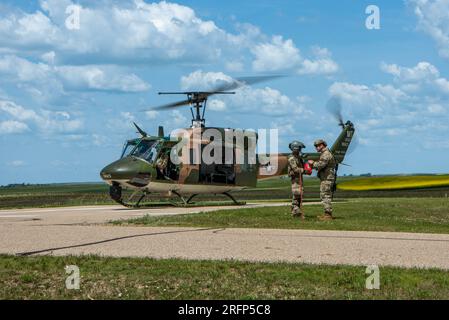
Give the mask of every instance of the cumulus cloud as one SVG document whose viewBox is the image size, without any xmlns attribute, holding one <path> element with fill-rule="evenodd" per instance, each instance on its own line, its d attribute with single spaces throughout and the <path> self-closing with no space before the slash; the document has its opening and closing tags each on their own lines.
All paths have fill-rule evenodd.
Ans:
<svg viewBox="0 0 449 320">
<path fill-rule="evenodd" d="M 418 20 L 418 28 L 430 36 L 436 43 L 440 55 L 445 58 L 449 58 L 449 0 L 436 0 L 432 1 L 424 0 L 408 0 L 409 5 L 411 5 Z"/>
<path fill-rule="evenodd" d="M 253 58 L 252 64 L 253 70 L 262 72 L 294 69 L 301 74 L 332 74 L 338 70 L 338 66 L 332 59 L 329 50 L 321 48 L 312 48 L 314 56 L 304 59 L 292 39 L 285 39 L 280 35 L 269 36 L 262 33 L 258 27 L 245 23 L 236 23 L 237 33 L 232 33 L 218 27 L 213 21 L 200 18 L 192 8 L 186 6 L 168 2 L 148 3 L 142 0 L 126 1 L 117 1 L 107 0 L 98 4 L 93 4 L 85 2 L 81 5 L 69 0 L 41 0 L 39 9 L 32 13 L 17 10 L 13 13 L 7 13 L 0 18 L 0 43 L 11 52 L 38 57 L 48 65 L 83 64 L 97 65 L 102 64 L 140 64 L 144 62 L 178 62 L 200 64 L 223 61 L 226 70 L 236 72 L 244 70 L 245 56 L 250 53 Z M 79 29 L 72 30 L 67 28 L 66 21 L 69 16 L 65 8 L 76 4 L 80 10 L 80 22 Z"/>
<path fill-rule="evenodd" d="M 252 65 L 255 71 L 275 71 L 289 69 L 298 65 L 301 60 L 299 49 L 297 49 L 291 39 L 283 40 L 282 36 L 274 36 L 271 40 L 271 42 L 262 43 L 257 45 L 251 50 L 255 58 Z"/>
<path fill-rule="evenodd" d="M 0 134 L 16 134 L 25 132 L 29 130 L 29 128 L 25 123 L 13 120 L 7 120 L 9 121 L 4 121 L 0 122 Z"/>
<path fill-rule="evenodd" d="M 75 61 L 77 56 L 82 55 L 84 60 L 103 61 L 116 61 L 126 59 L 130 61 L 167 60 L 184 60 L 215 59 L 221 55 L 221 48 L 226 46 L 218 44 L 228 43 L 228 34 L 216 26 L 214 22 L 200 19 L 192 9 L 186 6 L 168 2 L 148 3 L 141 0 L 119 2 L 107 1 L 102 4 L 94 5 L 80 5 L 68 0 L 42 0 L 40 4 L 40 9 L 33 13 L 16 13 L 3 16 L 0 20 L 0 41 L 11 48 L 28 50 L 55 51 L 61 53 L 55 57 L 61 61 Z M 80 28 L 72 30 L 67 28 L 66 20 L 69 16 L 65 10 L 69 5 L 77 5 L 80 9 Z"/>
<path fill-rule="evenodd" d="M 65 90 L 90 90 L 107 91 L 130 92 L 140 92 L 150 90 L 150 85 L 134 74 L 127 73 L 116 67 L 112 66 L 97 66 L 93 65 L 81 66 L 54 66 L 46 64 L 42 62 L 32 62 L 14 55 L 5 55 L 0 57 L 0 74 L 5 74 L 4 81 L 8 80 L 21 83 L 32 83 L 39 89 L 46 89 L 53 92 L 57 91 L 61 92 Z"/>
<path fill-rule="evenodd" d="M 296 70 L 297 73 L 303 75 L 307 74 L 312 75 L 328 75 L 336 73 L 339 69 L 338 65 L 332 58 L 332 54 L 327 48 L 323 48 L 316 46 L 312 47 L 312 52 L 313 58 L 308 58 L 306 59 L 301 56 L 300 51 L 295 45 L 291 39 L 284 40 L 281 36 L 274 36 L 270 42 L 261 43 L 256 45 L 251 51 L 255 57 L 255 58 L 252 64 L 253 70 L 258 71 L 267 72 L 287 70 Z"/>
<path fill-rule="evenodd" d="M 30 128 L 35 128 L 38 132 L 43 134 L 66 133 L 76 132 L 83 128 L 83 121 L 79 119 L 73 119 L 70 113 L 62 111 L 53 111 L 43 110 L 37 111 L 25 108 L 11 101 L 0 100 L 0 117 L 4 117 L 11 118 L 2 122 L 2 128 L 9 128 L 11 131 L 6 133 L 18 133 L 26 131 Z"/>
<path fill-rule="evenodd" d="M 357 125 L 362 138 L 366 141 L 377 141 L 381 143 L 386 143 L 381 139 L 385 134 L 391 137 L 390 142 L 399 141 L 393 139 L 401 139 L 404 143 L 411 140 L 418 141 L 424 146 L 426 141 L 436 134 L 445 134 L 448 127 L 449 105 L 447 101 L 447 93 L 444 89 L 445 84 L 449 82 L 440 76 L 439 69 L 427 62 L 420 62 L 416 66 L 406 67 L 393 64 L 382 64 L 381 69 L 392 76 L 393 83 L 368 85 L 343 82 L 334 82 L 329 89 L 329 95 L 341 97 L 346 113 L 359 119 Z"/>
<path fill-rule="evenodd" d="M 202 70 L 198 70 L 193 72 L 186 76 L 181 76 L 181 88 L 184 90 L 201 90 L 205 91 L 214 89 L 222 85 L 228 84 L 233 82 L 233 78 L 221 72 L 203 72 Z"/>
<path fill-rule="evenodd" d="M 71 89 L 86 90 L 112 91 L 125 92 L 142 92 L 150 89 L 150 85 L 134 74 L 127 74 L 114 67 L 94 66 L 62 66 L 55 69 L 58 76 L 60 77 L 67 88 Z"/>
<path fill-rule="evenodd" d="M 327 48 L 313 47 L 312 50 L 314 54 L 315 58 L 311 60 L 312 59 L 306 59 L 302 62 L 300 67 L 298 70 L 298 74 L 318 74 L 327 75 L 335 73 L 339 70 L 338 64 L 334 61 L 333 61 L 331 52 Z"/>
<path fill-rule="evenodd" d="M 390 64 L 382 63 L 381 68 L 383 71 L 392 75 L 397 79 L 401 81 L 408 82 L 414 82 L 432 79 L 439 77 L 439 72 L 437 68 L 428 62 L 419 62 L 417 65 L 411 68 L 403 67 L 399 66 L 395 64 Z"/>
<path fill-rule="evenodd" d="M 268 87 L 260 88 L 254 88 L 250 86 L 244 86 L 235 90 L 236 94 L 227 96 L 220 96 L 210 100 L 209 105 L 213 110 L 220 111 L 230 108 L 238 112 L 256 112 L 259 114 L 275 116 L 296 115 L 308 116 L 312 113 L 304 107 L 304 97 L 299 97 L 292 99 L 280 92 L 279 90 Z M 193 89 L 198 90 L 207 90 L 233 81 L 233 78 L 221 72 L 205 72 L 198 70 L 188 75 L 181 78 L 181 87 L 185 90 Z"/>
<path fill-rule="evenodd" d="M 423 92 L 434 92 L 446 94 L 449 94 L 449 81 L 445 78 L 440 76 L 440 72 L 435 66 L 428 62 L 423 61 L 412 67 L 404 67 L 393 64 L 382 63 L 381 68 L 383 71 L 394 76 L 395 81 L 403 91 L 410 93 Z"/>
</svg>

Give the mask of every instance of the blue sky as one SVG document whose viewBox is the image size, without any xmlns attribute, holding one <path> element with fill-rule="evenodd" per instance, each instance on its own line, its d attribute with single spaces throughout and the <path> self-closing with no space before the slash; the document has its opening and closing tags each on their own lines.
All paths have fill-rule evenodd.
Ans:
<svg viewBox="0 0 449 320">
<path fill-rule="evenodd" d="M 299 138 L 312 151 L 312 141 L 320 137 L 333 141 L 340 131 L 335 121 L 325 110 L 326 101 L 333 95 L 342 99 L 344 117 L 357 125 L 358 145 L 346 160 L 353 167 L 344 167 L 341 173 L 413 173 L 418 172 L 447 173 L 449 169 L 449 102 L 449 0 L 363 1 L 205 1 L 150 2 L 146 1 L 73 1 L 68 0 L 24 1 L 2 0 L 0 6 L 0 184 L 90 181 L 98 181 L 101 168 L 119 157 L 124 140 L 137 136 L 131 122 L 135 121 L 149 132 L 156 132 L 158 125 L 163 124 L 167 131 L 188 125 L 191 121 L 188 108 L 165 112 L 138 112 L 143 109 L 171 101 L 172 97 L 157 96 L 159 90 L 206 89 L 212 85 L 240 76 L 282 74 L 288 77 L 242 89 L 233 97 L 217 97 L 209 101 L 207 125 L 240 128 L 279 128 L 281 151 L 287 151 L 288 141 Z M 380 8 L 380 30 L 367 30 L 365 8 L 372 3 Z M 74 4 L 81 7 L 79 29 L 67 29 L 67 7 Z"/>
</svg>

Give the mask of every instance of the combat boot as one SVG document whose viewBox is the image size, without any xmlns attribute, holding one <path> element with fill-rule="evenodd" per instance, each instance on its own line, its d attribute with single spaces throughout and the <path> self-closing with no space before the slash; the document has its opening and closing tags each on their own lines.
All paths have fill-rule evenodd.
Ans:
<svg viewBox="0 0 449 320">
<path fill-rule="evenodd" d="M 303 213 L 292 213 L 292 217 L 294 218 L 298 218 L 302 220 L 305 220 L 305 217 Z"/>
<path fill-rule="evenodd" d="M 334 219 L 332 215 L 333 214 L 327 213 L 323 214 L 325 215 L 318 216 L 318 219 L 321 221 L 332 221 Z"/>
</svg>

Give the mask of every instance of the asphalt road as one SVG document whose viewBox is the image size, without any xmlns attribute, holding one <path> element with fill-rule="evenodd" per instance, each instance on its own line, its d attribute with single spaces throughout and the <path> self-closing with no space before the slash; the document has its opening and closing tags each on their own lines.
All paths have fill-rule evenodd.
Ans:
<svg viewBox="0 0 449 320">
<path fill-rule="evenodd" d="M 0 210 L 0 253 L 24 255 L 50 254 L 57 255 L 67 255 L 96 254 L 105 256 L 201 259 L 233 259 L 249 261 L 278 261 L 333 264 L 368 265 L 414 267 L 449 269 L 449 235 L 408 233 L 329 231 L 262 229 L 242 229 L 152 227 L 112 226 L 105 223 L 111 220 L 126 219 L 146 215 L 166 215 L 226 209 L 222 207 L 128 209 L 118 206 L 94 206 L 88 207 L 6 210 Z M 286 203 L 270 203 L 263 205 L 278 206 Z M 257 206 L 255 203 L 246 206 Z"/>
</svg>

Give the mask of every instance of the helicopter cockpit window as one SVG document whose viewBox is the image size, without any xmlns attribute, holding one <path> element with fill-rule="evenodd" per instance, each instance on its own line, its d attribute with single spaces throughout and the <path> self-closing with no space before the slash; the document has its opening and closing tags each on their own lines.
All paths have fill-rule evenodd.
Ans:
<svg viewBox="0 0 449 320">
<path fill-rule="evenodd" d="M 127 141 L 124 146 L 123 149 L 121 157 L 122 158 L 129 156 L 138 143 L 140 141 L 131 140 L 133 141 Z"/>
<path fill-rule="evenodd" d="M 137 157 L 141 158 L 151 163 L 154 162 L 155 159 L 157 155 L 157 151 L 156 147 L 157 145 L 156 141 L 154 141 L 142 140 L 132 152 L 131 155 Z"/>
</svg>

